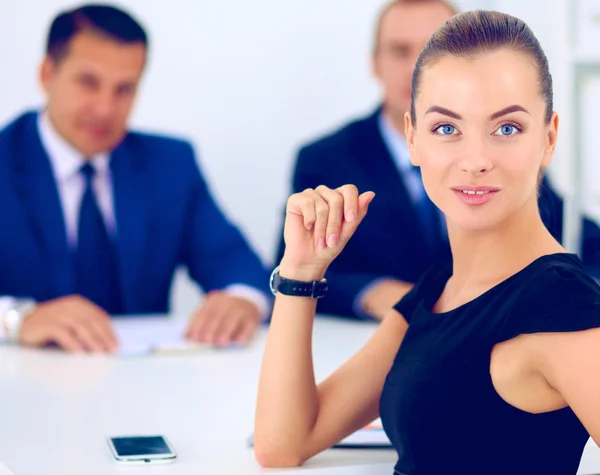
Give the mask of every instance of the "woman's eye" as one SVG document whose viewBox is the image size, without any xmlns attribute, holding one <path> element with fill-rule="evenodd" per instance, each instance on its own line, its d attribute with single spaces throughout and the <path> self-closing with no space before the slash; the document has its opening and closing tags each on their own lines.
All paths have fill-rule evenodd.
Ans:
<svg viewBox="0 0 600 475">
<path fill-rule="evenodd" d="M 456 130 L 457 129 L 453 126 L 448 124 L 444 124 L 434 129 L 434 132 L 438 133 L 440 135 L 453 135 Z"/>
<path fill-rule="evenodd" d="M 514 135 L 519 132 L 519 130 L 515 125 L 509 124 L 505 124 L 498 128 L 494 134 L 495 135 L 509 136 Z"/>
</svg>

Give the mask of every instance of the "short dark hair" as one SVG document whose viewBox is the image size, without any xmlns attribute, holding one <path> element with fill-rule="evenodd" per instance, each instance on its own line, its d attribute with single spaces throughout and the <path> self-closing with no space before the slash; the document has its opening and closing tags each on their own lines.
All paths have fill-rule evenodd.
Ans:
<svg viewBox="0 0 600 475">
<path fill-rule="evenodd" d="M 113 6 L 98 4 L 87 4 L 71 10 L 65 11 L 56 16 L 51 25 L 47 40 L 46 51 L 47 56 L 58 62 L 68 54 L 68 47 L 72 38 L 83 30 L 97 32 L 115 41 L 122 43 L 140 43 L 148 47 L 148 36 L 144 29 L 131 15 Z"/>
<path fill-rule="evenodd" d="M 377 53 L 382 24 L 384 19 L 388 12 L 397 6 L 402 5 L 439 4 L 448 8 L 451 15 L 455 15 L 459 13 L 459 11 L 450 0 L 391 0 L 381 9 L 377 17 L 374 34 L 373 43 L 373 53 Z"/>
<path fill-rule="evenodd" d="M 494 11 L 469 11 L 455 16 L 446 21 L 432 36 L 418 58 L 412 77 L 411 96 L 411 119 L 413 126 L 416 125 L 415 106 L 415 100 L 419 93 L 422 73 L 423 69 L 434 64 L 445 57 L 452 56 L 471 59 L 485 53 L 502 50 L 508 50 L 521 53 L 528 57 L 537 68 L 540 93 L 546 104 L 545 117 L 546 124 L 550 123 L 553 112 L 553 86 L 547 58 L 539 42 L 532 31 L 525 22 L 511 15 Z"/>
</svg>

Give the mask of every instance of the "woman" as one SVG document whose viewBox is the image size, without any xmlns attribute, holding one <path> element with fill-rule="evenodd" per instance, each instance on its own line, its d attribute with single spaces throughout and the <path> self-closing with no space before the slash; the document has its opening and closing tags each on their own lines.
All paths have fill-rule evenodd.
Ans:
<svg viewBox="0 0 600 475">
<path fill-rule="evenodd" d="M 588 434 L 600 441 L 600 321 L 600 289 L 584 272 L 578 257 L 568 254 L 549 234 L 538 215 L 537 196 L 539 177 L 551 160 L 556 145 L 558 118 L 552 107 L 552 83 L 546 58 L 530 29 L 521 21 L 503 13 L 478 11 L 460 14 L 447 21 L 432 37 L 417 62 L 412 85 L 412 107 L 404 122 L 412 163 L 421 168 L 424 185 L 431 199 L 446 215 L 453 260 L 429 272 L 389 314 L 366 346 L 320 385 L 315 384 L 311 353 L 311 336 L 316 299 L 282 294 L 296 293 L 279 286 L 261 372 L 255 431 L 255 450 L 258 461 L 265 466 L 294 466 L 327 448 L 380 415 L 386 431 L 399 455 L 395 473 L 405 475 L 438 473 L 575 474 Z M 278 272 L 282 278 L 309 283 L 322 279 L 329 264 L 340 252 L 366 214 L 374 193 L 359 194 L 351 185 L 335 190 L 320 187 L 289 198 L 285 228 L 286 250 Z"/>
</svg>

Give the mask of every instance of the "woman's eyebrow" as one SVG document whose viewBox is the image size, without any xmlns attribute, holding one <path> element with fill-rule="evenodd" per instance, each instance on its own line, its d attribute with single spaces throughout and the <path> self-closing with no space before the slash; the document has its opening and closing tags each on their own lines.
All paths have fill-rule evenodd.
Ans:
<svg viewBox="0 0 600 475">
<path fill-rule="evenodd" d="M 462 120 L 462 116 L 450 110 L 440 106 L 432 106 L 427 110 L 426 115 L 430 113 L 440 113 L 440 114 L 448 116 L 457 120 Z"/>
<path fill-rule="evenodd" d="M 522 106 L 516 104 L 507 107 L 495 113 L 490 116 L 490 120 L 494 120 L 498 118 L 511 113 L 520 111 L 526 113 L 530 115 L 530 113 Z"/>
<path fill-rule="evenodd" d="M 530 115 L 529 111 L 522 106 L 516 104 L 507 107 L 499 111 L 494 113 L 490 116 L 490 120 L 494 120 L 505 115 L 515 112 L 524 112 Z M 430 113 L 437 113 L 448 116 L 457 120 L 463 120 L 461 115 L 446 108 L 439 106 L 432 106 L 427 110 L 426 115 Z"/>
</svg>

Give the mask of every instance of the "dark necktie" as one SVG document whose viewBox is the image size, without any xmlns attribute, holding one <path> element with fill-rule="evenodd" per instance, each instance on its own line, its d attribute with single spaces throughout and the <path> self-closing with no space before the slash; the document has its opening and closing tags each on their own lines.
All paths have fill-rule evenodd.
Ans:
<svg viewBox="0 0 600 475">
<path fill-rule="evenodd" d="M 419 178 L 422 187 L 421 190 L 422 191 L 418 199 L 415 203 L 415 206 L 422 234 L 430 251 L 435 252 L 437 249 L 441 241 L 441 236 L 440 217 L 438 209 L 429 198 L 422 184 L 422 179 L 419 167 L 413 167 L 413 172 L 417 174 Z"/>
<path fill-rule="evenodd" d="M 103 217 L 99 208 L 93 186 L 94 168 L 89 162 L 81 167 L 80 171 L 85 180 L 85 188 L 80 207 L 76 261 L 77 293 L 87 298 L 113 315 L 123 313 L 122 301 L 117 268 L 116 250 L 108 234 Z"/>
</svg>

